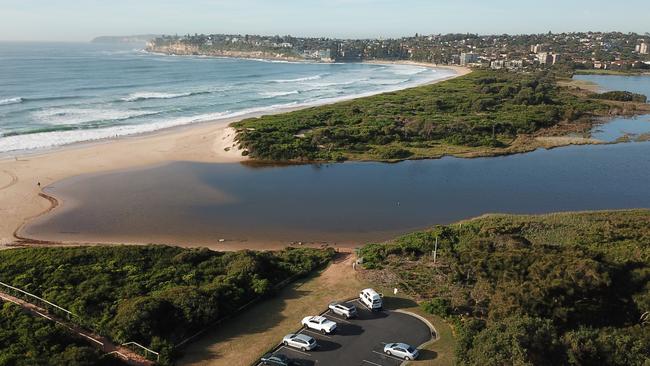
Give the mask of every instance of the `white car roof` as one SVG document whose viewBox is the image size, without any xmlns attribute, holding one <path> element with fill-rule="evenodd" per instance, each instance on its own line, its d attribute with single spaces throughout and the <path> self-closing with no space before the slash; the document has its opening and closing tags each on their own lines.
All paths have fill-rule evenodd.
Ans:
<svg viewBox="0 0 650 366">
<path fill-rule="evenodd" d="M 292 338 L 300 339 L 306 341 L 310 343 L 313 338 L 307 335 L 303 334 L 297 334 Z"/>
<path fill-rule="evenodd" d="M 403 348 L 407 349 L 411 347 L 410 345 L 403 343 L 393 343 L 392 346 L 392 348 L 397 347 Z"/>
<path fill-rule="evenodd" d="M 336 303 L 335 306 L 347 309 L 350 309 L 354 307 L 354 305 L 342 303 Z"/>
<path fill-rule="evenodd" d="M 361 292 L 365 292 L 372 298 L 379 298 L 380 296 L 374 289 L 370 288 L 366 289 L 365 289 Z"/>
<path fill-rule="evenodd" d="M 311 320 L 321 323 L 325 321 L 328 321 L 328 319 L 322 316 L 311 316 L 310 319 Z"/>
</svg>

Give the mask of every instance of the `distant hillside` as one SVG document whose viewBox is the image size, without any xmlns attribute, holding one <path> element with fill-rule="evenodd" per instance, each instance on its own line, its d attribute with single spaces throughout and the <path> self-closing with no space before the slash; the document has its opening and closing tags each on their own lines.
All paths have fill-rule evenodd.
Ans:
<svg viewBox="0 0 650 366">
<path fill-rule="evenodd" d="M 102 36 L 94 38 L 91 42 L 94 43 L 145 43 L 160 36 L 161 35 L 150 34 L 145 35 L 141 35 L 121 36 Z"/>
</svg>

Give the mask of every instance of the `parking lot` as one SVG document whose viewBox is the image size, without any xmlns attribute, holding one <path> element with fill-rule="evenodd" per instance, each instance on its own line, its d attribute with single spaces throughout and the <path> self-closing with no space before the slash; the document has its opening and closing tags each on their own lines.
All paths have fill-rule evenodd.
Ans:
<svg viewBox="0 0 650 366">
<path fill-rule="evenodd" d="M 319 347 L 312 351 L 304 352 L 290 347 L 280 346 L 275 350 L 275 354 L 283 354 L 290 358 L 300 365 L 331 365 L 396 366 L 401 364 L 403 360 L 383 354 L 383 348 L 386 343 L 403 342 L 417 347 L 430 340 L 432 336 L 430 328 L 423 322 L 417 318 L 410 315 L 398 312 L 385 310 L 380 312 L 371 312 L 357 300 L 349 302 L 356 306 L 358 311 L 358 317 L 347 320 L 329 311 L 322 315 L 338 324 L 337 330 L 331 335 L 326 335 L 307 329 L 302 329 L 298 332 L 315 338 Z M 318 315 L 314 313 L 304 315 Z"/>
</svg>

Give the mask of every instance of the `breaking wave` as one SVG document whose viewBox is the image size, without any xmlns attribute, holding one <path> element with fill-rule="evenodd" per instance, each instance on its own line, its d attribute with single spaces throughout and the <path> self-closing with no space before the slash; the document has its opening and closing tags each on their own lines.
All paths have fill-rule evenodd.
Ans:
<svg viewBox="0 0 650 366">
<path fill-rule="evenodd" d="M 180 98 L 203 94 L 207 94 L 209 92 L 196 92 L 174 93 L 150 92 L 137 92 L 131 94 L 127 97 L 121 99 L 122 101 L 129 102 L 133 102 L 152 99 L 171 99 Z"/>
<path fill-rule="evenodd" d="M 276 83 L 293 83 L 307 81 L 314 80 L 318 80 L 325 76 L 324 74 L 321 74 L 317 75 L 293 79 L 289 79 L 271 80 L 271 82 Z"/>
<path fill-rule="evenodd" d="M 14 98 L 0 99 L 0 105 L 8 105 L 21 103 L 23 102 L 23 98 L 19 97 L 16 97 Z"/>
<path fill-rule="evenodd" d="M 33 117 L 42 122 L 52 125 L 75 125 L 93 122 L 108 121 L 118 121 L 150 115 L 158 114 L 160 112 L 154 111 L 118 110 L 114 109 L 85 108 L 55 108 L 39 111 L 33 113 Z"/>
<path fill-rule="evenodd" d="M 300 91 L 296 90 L 292 90 L 294 91 L 278 92 L 263 92 L 258 94 L 266 98 L 272 98 L 286 96 L 292 95 L 296 95 L 300 93 Z"/>
</svg>

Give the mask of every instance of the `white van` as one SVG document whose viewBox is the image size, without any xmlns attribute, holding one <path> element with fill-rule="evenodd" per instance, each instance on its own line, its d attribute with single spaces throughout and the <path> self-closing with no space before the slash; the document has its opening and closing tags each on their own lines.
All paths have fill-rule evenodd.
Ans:
<svg viewBox="0 0 650 366">
<path fill-rule="evenodd" d="M 370 288 L 361 291 L 359 296 L 361 303 L 365 305 L 369 309 L 373 311 L 377 311 L 381 310 L 383 306 L 383 302 L 381 296 L 374 290 Z"/>
</svg>

